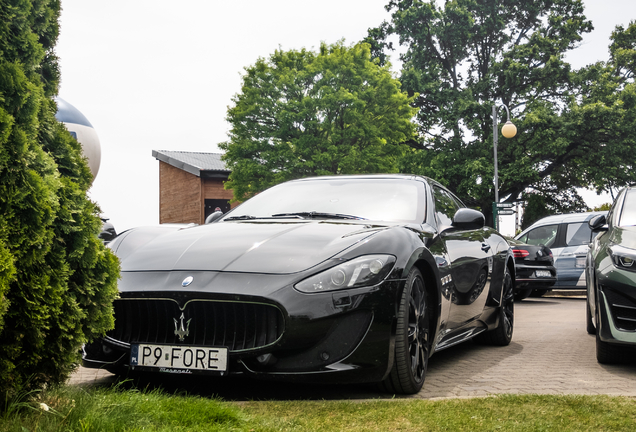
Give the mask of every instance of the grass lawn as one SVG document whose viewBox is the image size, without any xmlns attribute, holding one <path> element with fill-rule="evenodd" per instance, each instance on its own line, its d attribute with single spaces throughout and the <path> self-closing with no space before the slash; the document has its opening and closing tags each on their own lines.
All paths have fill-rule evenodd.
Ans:
<svg viewBox="0 0 636 432">
<path fill-rule="evenodd" d="M 547 396 L 543 395 L 505 396 L 468 399 L 454 399 L 430 401 L 409 399 L 358 401 L 265 401 L 231 402 L 197 396 L 171 395 L 158 390 L 144 391 L 119 388 L 85 388 L 70 386 L 33 395 L 34 401 L 16 400 L 0 414 L 0 431 L 264 431 L 546 431 L 636 431 L 636 399 L 624 397 L 592 396 Z"/>
</svg>

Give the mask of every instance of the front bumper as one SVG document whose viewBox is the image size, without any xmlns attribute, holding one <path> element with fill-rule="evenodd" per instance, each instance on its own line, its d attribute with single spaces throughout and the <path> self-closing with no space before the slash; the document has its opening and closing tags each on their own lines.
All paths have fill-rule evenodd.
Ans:
<svg viewBox="0 0 636 432">
<path fill-rule="evenodd" d="M 636 345 L 636 273 L 613 268 L 604 275 L 599 276 L 598 283 L 598 301 L 599 323 L 597 323 L 599 337 L 604 342 L 631 345 Z"/>
<path fill-rule="evenodd" d="M 384 281 L 377 286 L 314 294 L 301 294 L 289 286 L 264 297 L 247 295 L 200 293 L 178 293 L 176 300 L 171 292 L 123 292 L 115 305 L 116 328 L 106 336 L 84 347 L 83 360 L 84 367 L 102 368 L 118 373 L 128 369 L 156 372 L 161 372 L 154 368 L 148 369 L 130 366 L 130 348 L 132 343 L 157 343 L 188 346 L 206 346 L 215 345 L 228 347 L 228 368 L 226 372 L 206 372 L 187 370 L 172 370 L 164 372 L 174 373 L 226 375 L 247 374 L 261 378 L 271 378 L 311 382 L 380 382 L 388 373 L 392 360 L 396 308 L 395 304 L 404 282 L 400 280 Z M 174 335 L 180 312 L 185 313 L 185 320 L 191 319 L 190 334 L 183 342 Z M 223 332 L 218 327 L 222 321 L 233 329 Z M 226 317 L 230 310 L 236 310 L 237 317 L 230 320 Z M 247 313 L 256 307 L 266 312 Z M 212 339 L 210 333 L 224 334 Z M 252 323 L 241 327 L 246 322 Z"/>
</svg>

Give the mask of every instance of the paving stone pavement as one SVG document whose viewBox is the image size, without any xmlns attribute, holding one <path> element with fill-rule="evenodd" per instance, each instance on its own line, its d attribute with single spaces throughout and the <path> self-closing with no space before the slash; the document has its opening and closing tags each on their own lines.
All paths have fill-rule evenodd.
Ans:
<svg viewBox="0 0 636 432">
<path fill-rule="evenodd" d="M 421 392 L 408 398 L 430 399 L 456 397 L 472 397 L 499 394 L 553 394 L 616 395 L 636 397 L 636 362 L 629 365 L 600 365 L 595 359 L 595 337 L 587 334 L 585 328 L 585 300 L 581 298 L 531 298 L 515 304 L 515 325 L 512 343 L 506 347 L 482 346 L 468 342 L 437 353 L 431 357 L 425 386 Z M 302 387 L 307 393 L 302 393 L 298 385 L 276 384 L 250 381 L 244 392 L 248 398 L 258 394 L 265 398 L 272 394 L 265 391 L 276 387 L 288 397 L 292 397 L 290 392 L 298 391 L 297 397 L 336 398 L 377 398 L 383 396 L 366 388 L 338 386 L 322 389 Z M 81 368 L 71 377 L 70 384 L 107 384 L 114 381 L 113 376 L 107 372 Z M 242 398 L 234 392 L 242 385 L 231 385 L 224 390 L 222 385 L 214 388 L 232 398 Z"/>
<path fill-rule="evenodd" d="M 460 345 L 431 356 L 425 388 L 415 397 L 424 398 L 475 396 L 498 394 L 568 394 L 636 396 L 636 363 L 629 365 L 601 365 L 595 359 L 595 336 L 587 334 L 585 327 L 585 300 L 581 298 L 531 298 L 515 304 L 515 325 L 512 343 L 506 347 L 492 347 L 469 344 Z"/>
</svg>

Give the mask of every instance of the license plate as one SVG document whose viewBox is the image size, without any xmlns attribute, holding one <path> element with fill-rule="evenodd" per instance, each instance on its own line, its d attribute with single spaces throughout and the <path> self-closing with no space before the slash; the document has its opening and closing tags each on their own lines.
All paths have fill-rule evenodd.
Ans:
<svg viewBox="0 0 636 432">
<path fill-rule="evenodd" d="M 535 276 L 538 278 L 545 277 L 551 277 L 551 272 L 546 270 L 536 270 L 535 272 Z"/>
<path fill-rule="evenodd" d="M 131 351 L 130 366 L 157 368 L 166 372 L 171 372 L 178 370 L 215 371 L 222 372 L 227 371 L 227 348 L 212 347 L 178 346 L 143 344 L 132 344 Z"/>
</svg>

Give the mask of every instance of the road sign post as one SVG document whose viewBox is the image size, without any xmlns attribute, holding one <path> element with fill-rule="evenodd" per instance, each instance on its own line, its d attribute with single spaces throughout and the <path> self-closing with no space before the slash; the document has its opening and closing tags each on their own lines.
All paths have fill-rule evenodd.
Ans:
<svg viewBox="0 0 636 432">
<path fill-rule="evenodd" d="M 512 203 L 504 203 L 492 202 L 493 222 L 493 226 L 495 230 L 498 230 L 498 217 L 501 215 L 512 215 L 516 213 L 514 209 L 513 210 L 514 204 Z"/>
<path fill-rule="evenodd" d="M 498 210 L 499 210 L 497 201 L 492 203 L 493 224 L 493 228 L 496 230 L 498 230 Z"/>
</svg>

